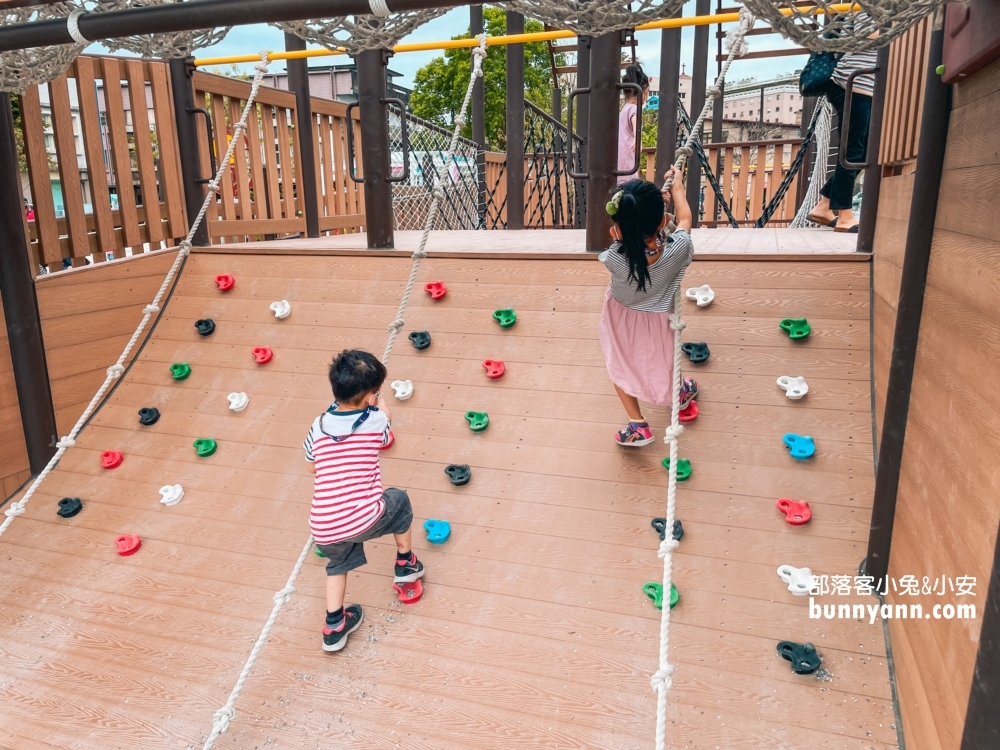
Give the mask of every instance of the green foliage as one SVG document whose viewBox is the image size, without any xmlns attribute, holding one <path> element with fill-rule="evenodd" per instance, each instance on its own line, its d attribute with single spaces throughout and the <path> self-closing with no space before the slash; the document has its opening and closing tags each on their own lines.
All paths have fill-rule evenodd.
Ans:
<svg viewBox="0 0 1000 750">
<path fill-rule="evenodd" d="M 414 90 L 410 102 L 411 110 L 416 116 L 450 128 L 461 107 L 471 73 L 471 51 L 467 49 L 447 50 L 444 56 L 435 58 L 416 72 L 414 79 Z M 489 150 L 506 151 L 505 103 L 506 99 L 506 59 L 504 46 L 489 47 L 484 64 L 484 87 L 486 138 Z M 548 49 L 545 43 L 525 44 L 525 98 L 546 110 L 550 109 L 552 74 Z M 484 27 L 490 36 L 503 35 L 506 31 L 506 13 L 498 8 L 483 6 Z M 525 33 L 544 31 L 541 22 L 525 19 Z M 461 134 L 471 139 L 471 117 L 467 117 L 468 123 Z M 453 38 L 468 38 L 468 33 Z"/>
</svg>

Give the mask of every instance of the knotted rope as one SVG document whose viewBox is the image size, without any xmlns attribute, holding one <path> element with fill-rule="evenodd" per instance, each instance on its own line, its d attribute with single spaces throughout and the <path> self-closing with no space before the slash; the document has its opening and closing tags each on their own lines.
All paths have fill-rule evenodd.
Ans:
<svg viewBox="0 0 1000 750">
<path fill-rule="evenodd" d="M 657 692 L 656 750 L 664 750 L 666 746 L 667 695 L 671 687 L 675 668 L 669 661 L 670 596 L 672 581 L 672 555 L 679 543 L 668 533 L 659 548 L 658 556 L 663 559 L 663 584 L 664 600 L 661 612 L 659 666 L 651 679 L 651 686 Z M 681 387 L 682 332 L 686 326 L 681 313 L 681 282 L 678 282 L 669 324 L 674 333 L 674 361 L 670 427 L 666 431 L 665 438 L 670 444 L 670 462 L 668 474 L 666 529 L 672 529 L 675 519 L 678 455 L 678 439 L 684 429 L 679 420 L 679 406 Z M 707 89 L 705 105 L 691 129 L 685 145 L 679 149 L 675 166 L 680 174 L 683 170 L 684 162 L 692 153 L 704 120 L 713 107 L 714 99 L 721 95 L 721 89 L 729 68 L 736 56 L 743 56 L 747 51 L 745 36 L 753 26 L 754 18 L 745 8 L 741 8 L 739 25 L 727 34 L 726 45 L 729 53 L 714 84 Z M 664 190 L 672 186 L 672 177 L 664 182 Z"/>
</svg>

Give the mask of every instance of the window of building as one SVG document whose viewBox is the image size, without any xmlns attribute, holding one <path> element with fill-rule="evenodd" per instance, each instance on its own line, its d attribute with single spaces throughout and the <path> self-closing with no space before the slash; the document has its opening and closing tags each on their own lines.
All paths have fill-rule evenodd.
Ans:
<svg viewBox="0 0 1000 750">
<path fill-rule="evenodd" d="M 768 114 L 770 114 L 772 110 L 770 109 L 772 108 L 768 108 L 767 111 Z"/>
<path fill-rule="evenodd" d="M 780 100 L 781 98 L 781 94 L 777 94 L 776 96 L 777 100 Z"/>
<path fill-rule="evenodd" d="M 789 107 L 789 112 L 793 112 L 794 111 L 793 107 Z"/>
<path fill-rule="evenodd" d="M 768 96 L 767 99 L 768 101 L 772 101 L 772 96 Z"/>
</svg>

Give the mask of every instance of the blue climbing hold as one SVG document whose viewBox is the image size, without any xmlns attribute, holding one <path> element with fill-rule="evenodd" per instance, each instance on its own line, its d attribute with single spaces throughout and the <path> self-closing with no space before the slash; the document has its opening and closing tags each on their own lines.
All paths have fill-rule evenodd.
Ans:
<svg viewBox="0 0 1000 750">
<path fill-rule="evenodd" d="M 450 525 L 448 521 L 442 520 L 428 519 L 424 524 L 424 528 L 427 533 L 427 537 L 428 541 L 434 544 L 440 544 L 447 540 L 450 534 Z"/>
<path fill-rule="evenodd" d="M 808 436 L 802 436 L 792 433 L 788 433 L 783 436 L 783 442 L 792 457 L 798 460 L 803 460 L 812 457 L 815 453 L 815 444 L 813 438 Z"/>
</svg>

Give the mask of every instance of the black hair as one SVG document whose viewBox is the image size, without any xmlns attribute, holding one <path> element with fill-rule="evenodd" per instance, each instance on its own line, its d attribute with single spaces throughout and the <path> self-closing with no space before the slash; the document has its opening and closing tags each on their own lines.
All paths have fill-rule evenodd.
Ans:
<svg viewBox="0 0 1000 750">
<path fill-rule="evenodd" d="M 665 216 L 665 205 L 661 191 L 653 183 L 638 179 L 632 179 L 619 186 L 614 193 L 622 192 L 617 209 L 612 218 L 619 227 L 622 239 L 621 245 L 618 251 L 626 257 L 629 268 L 629 280 L 635 280 L 638 291 L 645 291 L 646 284 L 650 279 L 645 253 L 646 247 L 646 239 L 656 235 Z"/>
<path fill-rule="evenodd" d="M 378 390 L 386 379 L 387 373 L 385 366 L 372 354 L 359 350 L 345 350 L 336 356 L 329 369 L 329 378 L 335 399 L 339 402 L 352 404 L 363 394 Z"/>
<path fill-rule="evenodd" d="M 627 67 L 622 78 L 622 83 L 630 83 L 637 84 L 643 90 L 647 89 L 649 85 L 649 79 L 639 63 L 633 63 Z"/>
</svg>

